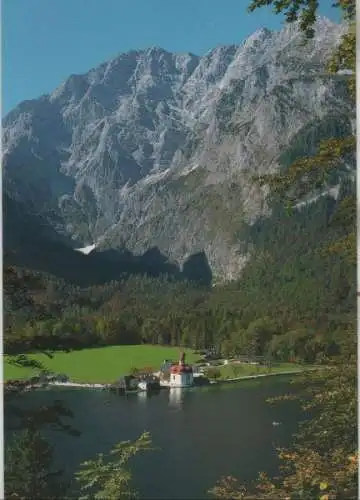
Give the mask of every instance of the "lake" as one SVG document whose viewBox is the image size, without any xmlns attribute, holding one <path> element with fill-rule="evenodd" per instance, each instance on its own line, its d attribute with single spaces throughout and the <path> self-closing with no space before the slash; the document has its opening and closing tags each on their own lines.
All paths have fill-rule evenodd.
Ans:
<svg viewBox="0 0 360 500">
<path fill-rule="evenodd" d="M 258 381 L 246 381 L 203 388 L 162 390 L 159 394 L 148 397 L 142 393 L 123 397 L 103 391 L 66 389 L 37 391 L 25 396 L 33 404 L 50 402 L 52 398 L 61 399 L 75 414 L 73 425 L 83 432 L 80 437 L 70 437 L 57 433 L 48 436 L 56 446 L 56 459 L 72 473 L 82 461 L 96 457 L 96 453 L 109 451 L 114 444 L 122 440 L 135 439 L 145 430 L 151 432 L 154 445 L 161 449 L 133 458 L 132 467 L 135 483 L 143 498 L 174 499 L 207 498 L 207 492 L 222 475 L 233 475 L 247 482 L 255 479 L 260 471 L 272 474 L 277 472 L 278 462 L 275 447 L 289 444 L 292 435 L 301 416 L 300 408 L 293 402 L 284 402 L 274 405 L 266 403 L 266 398 L 291 392 L 289 377 L 280 376 Z M 273 421 L 282 423 L 273 427 Z"/>
</svg>

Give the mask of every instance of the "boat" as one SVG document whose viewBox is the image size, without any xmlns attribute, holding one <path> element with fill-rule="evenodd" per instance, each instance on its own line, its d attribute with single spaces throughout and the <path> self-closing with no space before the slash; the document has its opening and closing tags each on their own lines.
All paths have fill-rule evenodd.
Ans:
<svg viewBox="0 0 360 500">
<path fill-rule="evenodd" d="M 155 391 L 159 389 L 160 389 L 160 382 L 158 378 L 154 377 L 150 378 L 145 378 L 139 381 L 138 386 L 138 390 L 141 391 L 148 391 L 146 392 Z"/>
<path fill-rule="evenodd" d="M 138 389 L 141 391 L 148 391 L 149 389 L 148 385 L 149 385 L 147 381 L 140 381 L 138 385 Z"/>
</svg>

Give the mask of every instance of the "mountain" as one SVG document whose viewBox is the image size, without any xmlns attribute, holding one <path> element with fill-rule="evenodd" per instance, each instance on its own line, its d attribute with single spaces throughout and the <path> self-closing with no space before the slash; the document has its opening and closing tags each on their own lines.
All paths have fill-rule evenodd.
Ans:
<svg viewBox="0 0 360 500">
<path fill-rule="evenodd" d="M 32 218 L 40 214 L 49 234 L 53 230 L 65 245 L 76 247 L 95 245 L 96 251 L 126 248 L 135 255 L 141 255 L 154 248 L 182 270 L 186 261 L 202 254 L 216 281 L 237 278 L 252 252 L 246 236 L 258 218 L 271 216 L 272 208 L 267 201 L 267 190 L 254 184 L 252 177 L 287 167 L 296 157 L 313 152 L 320 139 L 349 134 L 354 126 L 349 117 L 352 109 L 344 81 L 325 74 L 325 64 L 346 28 L 322 18 L 317 22 L 315 37 L 305 45 L 296 25 L 287 25 L 280 33 L 261 28 L 238 46 L 218 47 L 201 57 L 191 54 L 172 54 L 156 47 L 122 54 L 83 75 L 72 75 L 52 93 L 35 100 L 23 102 L 3 119 L 3 163 L 5 192 L 11 203 L 21 203 Z M 340 174 L 334 177 L 328 193 L 336 198 L 341 182 Z M 5 225 L 6 236 L 16 230 L 16 224 Z M 313 199 L 322 194 L 313 192 Z"/>
</svg>

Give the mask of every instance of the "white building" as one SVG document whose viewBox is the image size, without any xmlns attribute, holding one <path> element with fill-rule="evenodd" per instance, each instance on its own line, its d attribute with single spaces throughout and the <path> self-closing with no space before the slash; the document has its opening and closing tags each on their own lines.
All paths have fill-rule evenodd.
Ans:
<svg viewBox="0 0 360 500">
<path fill-rule="evenodd" d="M 193 370 L 191 366 L 185 363 L 185 353 L 182 353 L 178 364 L 174 365 L 170 368 L 170 379 L 169 383 L 170 387 L 188 387 L 192 386 L 194 381 Z"/>
</svg>

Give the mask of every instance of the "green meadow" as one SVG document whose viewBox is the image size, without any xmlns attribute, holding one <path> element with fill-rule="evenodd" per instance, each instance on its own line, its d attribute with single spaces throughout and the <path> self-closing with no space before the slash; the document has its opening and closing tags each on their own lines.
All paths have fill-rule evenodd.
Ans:
<svg viewBox="0 0 360 500">
<path fill-rule="evenodd" d="M 265 374 L 276 373 L 288 372 L 295 371 L 304 370 L 309 367 L 304 367 L 304 365 L 293 363 L 274 363 L 270 369 L 264 366 L 247 364 L 230 364 L 223 366 L 219 367 L 220 373 L 220 379 L 230 379 L 234 378 Z"/>
<path fill-rule="evenodd" d="M 61 351 L 52 353 L 51 358 L 42 353 L 28 355 L 28 357 L 42 363 L 46 369 L 57 374 L 62 373 L 67 375 L 72 382 L 102 383 L 108 383 L 113 382 L 121 376 L 129 373 L 132 368 L 138 368 L 151 367 L 155 370 L 159 368 L 164 359 L 178 360 L 182 349 L 178 347 L 168 347 L 148 345 L 128 345 L 124 346 L 111 346 L 99 348 L 92 348 L 68 352 Z M 28 378 L 37 374 L 38 370 L 30 368 L 25 368 L 14 366 L 9 363 L 10 356 L 4 356 L 4 380 Z M 192 363 L 200 357 L 194 354 L 192 350 L 184 349 L 187 361 Z"/>
</svg>

